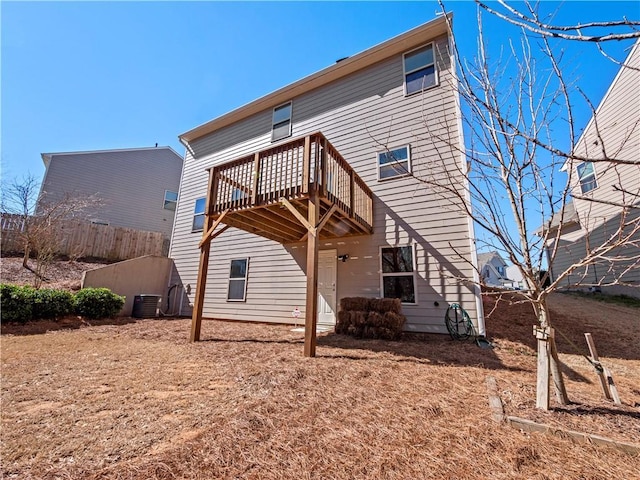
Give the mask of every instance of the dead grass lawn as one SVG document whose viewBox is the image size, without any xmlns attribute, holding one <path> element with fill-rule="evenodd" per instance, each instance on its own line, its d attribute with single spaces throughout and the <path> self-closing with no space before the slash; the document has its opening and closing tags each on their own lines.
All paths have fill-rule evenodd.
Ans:
<svg viewBox="0 0 640 480">
<path fill-rule="evenodd" d="M 203 342 L 188 344 L 189 320 L 144 320 L 116 325 L 100 325 L 33 335 L 2 335 L 2 473 L 4 478 L 36 479 L 437 479 L 639 479 L 640 459 L 612 449 L 576 444 L 562 438 L 523 433 L 491 421 L 485 385 L 487 374 L 495 377 L 508 414 L 640 444 L 640 341 L 638 311 L 559 295 L 554 300 L 557 327 L 583 347 L 582 332 L 591 330 L 604 362 L 613 372 L 624 405 L 620 408 L 603 401 L 591 367 L 560 338 L 561 359 L 566 363 L 569 395 L 576 404 L 544 413 L 535 410 L 535 364 L 531 314 L 523 306 L 501 306 L 488 324 L 488 333 L 495 341 L 495 350 L 483 350 L 471 343 L 457 343 L 443 336 L 411 336 L 398 342 L 356 340 L 331 333 L 319 337 L 317 359 L 302 357 L 303 334 L 291 332 L 290 327 L 209 321 L 203 324 Z"/>
</svg>

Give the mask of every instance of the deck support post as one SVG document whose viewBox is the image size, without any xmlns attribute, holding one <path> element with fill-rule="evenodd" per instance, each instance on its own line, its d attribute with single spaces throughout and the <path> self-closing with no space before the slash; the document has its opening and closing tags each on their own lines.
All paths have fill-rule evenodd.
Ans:
<svg viewBox="0 0 640 480">
<path fill-rule="evenodd" d="M 305 332 L 304 357 L 315 357 L 316 353 L 316 335 L 318 292 L 317 280 L 318 268 L 319 242 L 318 236 L 319 232 L 315 228 L 309 230 L 307 238 L 307 257 L 306 268 L 307 282 L 306 297 L 305 320 Z M 313 226 L 318 225 L 319 217 L 319 202 L 317 184 L 314 184 L 310 192 L 308 207 L 308 223 Z"/>
<path fill-rule="evenodd" d="M 200 340 L 200 335 L 202 318 L 203 306 L 209 262 L 212 228 L 215 225 L 211 215 L 211 207 L 217 194 L 217 182 L 214 181 L 215 173 L 214 169 L 208 169 L 209 176 L 207 194 L 205 205 L 205 220 L 203 228 L 203 236 L 199 246 L 200 250 L 199 264 L 194 305 L 192 315 L 192 320 L 190 338 L 190 342 L 195 342 Z M 210 240 L 206 241 L 207 237 Z"/>
</svg>

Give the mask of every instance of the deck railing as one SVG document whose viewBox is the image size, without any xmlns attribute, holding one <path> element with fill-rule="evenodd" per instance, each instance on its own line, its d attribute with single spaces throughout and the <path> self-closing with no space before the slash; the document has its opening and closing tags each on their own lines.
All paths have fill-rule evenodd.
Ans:
<svg viewBox="0 0 640 480">
<path fill-rule="evenodd" d="M 336 205 L 348 216 L 369 227 L 373 224 L 373 214 L 372 210 L 373 198 L 372 192 L 341 155 L 321 133 L 314 133 L 227 163 L 213 167 L 214 181 L 212 189 L 212 214 L 220 213 L 227 209 L 231 211 L 258 207 L 278 203 L 281 198 L 292 199 L 307 197 L 315 188 L 321 197 Z"/>
</svg>

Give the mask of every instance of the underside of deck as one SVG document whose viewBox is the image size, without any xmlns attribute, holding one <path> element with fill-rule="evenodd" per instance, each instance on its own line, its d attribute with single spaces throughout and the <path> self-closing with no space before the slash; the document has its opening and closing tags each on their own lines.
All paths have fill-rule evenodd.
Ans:
<svg viewBox="0 0 640 480">
<path fill-rule="evenodd" d="M 364 182 L 320 132 L 311 135 L 291 140 L 245 157 L 209 169 L 209 184 L 205 210 L 205 229 L 199 246 L 201 251 L 191 336 L 191 342 L 199 339 L 211 241 L 228 228 L 234 227 L 284 244 L 307 241 L 307 299 L 305 317 L 305 356 L 315 356 L 315 333 L 317 314 L 317 277 L 319 240 L 370 234 L 373 230 L 373 194 Z"/>
</svg>

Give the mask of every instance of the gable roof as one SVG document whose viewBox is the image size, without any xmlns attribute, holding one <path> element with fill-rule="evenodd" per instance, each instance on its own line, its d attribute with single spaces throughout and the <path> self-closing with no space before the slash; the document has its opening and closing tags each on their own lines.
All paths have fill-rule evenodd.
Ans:
<svg viewBox="0 0 640 480">
<path fill-rule="evenodd" d="M 60 152 L 42 153 L 41 156 L 46 169 L 48 167 L 51 160 L 54 156 L 73 155 L 95 154 L 112 153 L 131 152 L 151 150 L 168 150 L 171 152 L 183 162 L 183 157 L 173 150 L 173 148 L 169 146 L 158 146 L 156 147 L 146 147 L 122 149 L 111 149 L 101 150 L 66 152 Z"/>
<path fill-rule="evenodd" d="M 295 97 L 330 83 L 392 56 L 402 53 L 424 44 L 436 37 L 448 33 L 448 21 L 454 16 L 449 12 L 446 17 L 442 16 L 348 58 L 342 60 L 313 74 L 277 90 L 234 110 L 183 133 L 179 137 L 182 142 L 189 142 L 262 111 L 272 108 L 288 101 Z"/>
<path fill-rule="evenodd" d="M 583 137 L 587 134 L 598 115 L 606 104 L 608 98 L 616 87 L 625 69 L 634 67 L 626 67 L 631 64 L 631 60 L 633 56 L 640 53 L 640 37 L 633 45 L 628 55 L 615 76 L 609 87 L 589 121 L 583 130 L 576 144 L 576 145 L 580 145 Z M 569 163 L 573 160 L 569 158 L 565 161 L 560 169 L 563 172 L 567 170 Z"/>
</svg>

